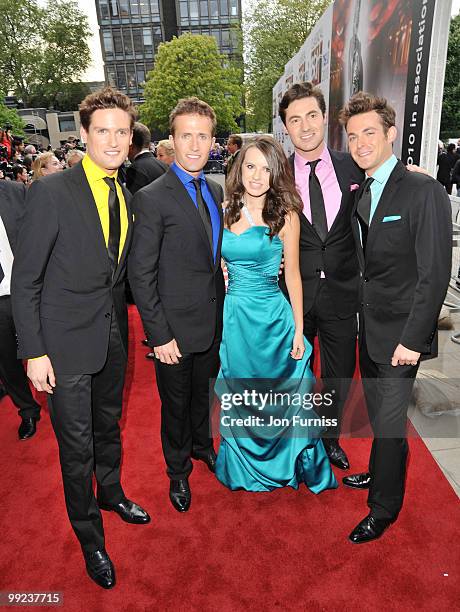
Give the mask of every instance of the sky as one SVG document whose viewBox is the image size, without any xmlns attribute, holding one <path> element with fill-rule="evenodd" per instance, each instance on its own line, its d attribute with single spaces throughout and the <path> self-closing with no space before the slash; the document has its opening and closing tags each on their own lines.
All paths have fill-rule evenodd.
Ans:
<svg viewBox="0 0 460 612">
<path fill-rule="evenodd" d="M 96 11 L 94 0 L 78 0 L 78 4 L 82 10 L 88 15 L 89 22 L 93 33 L 90 43 L 92 62 L 82 79 L 84 81 L 104 81 L 104 75 L 103 62 L 102 57 Z M 452 0 L 452 16 L 457 15 L 460 11 L 460 0 Z M 242 0 L 243 11 L 252 4 L 256 0 Z M 45 4 L 45 0 L 39 0 L 41 4 Z"/>
</svg>

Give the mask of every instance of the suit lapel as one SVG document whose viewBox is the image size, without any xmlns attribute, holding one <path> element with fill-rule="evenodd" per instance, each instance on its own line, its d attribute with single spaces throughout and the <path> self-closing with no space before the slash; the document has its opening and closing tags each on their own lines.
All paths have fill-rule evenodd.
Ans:
<svg viewBox="0 0 460 612">
<path fill-rule="evenodd" d="M 351 215 L 351 222 L 352 230 L 357 250 L 358 259 L 361 271 L 364 271 L 365 267 L 365 258 L 361 240 L 361 235 L 359 227 L 359 223 L 357 217 L 357 204 L 360 197 L 362 193 L 364 184 L 355 192 Z"/>
<path fill-rule="evenodd" d="M 207 182 L 208 188 L 210 190 L 217 207 L 219 215 L 219 224 L 220 222 L 218 242 L 216 253 L 216 259 L 214 263 L 214 267 L 216 268 L 220 266 L 221 252 L 221 248 L 223 232 L 223 222 L 224 224 L 223 215 L 222 202 L 220 202 L 221 196 L 220 190 L 219 190 L 214 182 Z"/>
<path fill-rule="evenodd" d="M 350 167 L 351 161 L 343 158 L 343 153 L 340 157 L 334 150 L 328 148 L 335 173 L 342 194 L 340 206 L 338 212 L 330 229 L 328 235 L 332 233 L 341 217 L 349 211 L 350 198 L 354 198 L 354 193 L 349 190 L 352 184 L 362 184 L 364 176 L 362 176 L 354 180 L 350 172 Z"/>
<path fill-rule="evenodd" d="M 183 184 L 177 176 L 174 171 L 170 169 L 165 176 L 166 187 L 170 190 L 171 196 L 176 200 L 180 207 L 184 212 L 203 241 L 208 255 L 211 267 L 214 267 L 213 256 L 210 247 L 208 238 L 202 221 L 197 208 L 194 203 Z"/>
<path fill-rule="evenodd" d="M 395 192 L 397 191 L 399 182 L 403 177 L 406 171 L 405 167 L 399 160 L 389 177 L 382 194 L 370 224 L 367 240 L 366 253 L 366 259 L 369 257 L 375 242 L 376 236 L 380 230 L 382 225 L 382 221 L 393 200 Z"/>
<path fill-rule="evenodd" d="M 110 270 L 110 262 L 100 219 L 96 203 L 94 198 L 81 162 L 69 170 L 66 170 L 69 174 L 72 184 L 69 186 L 71 194 L 76 205 L 82 216 L 87 227 L 88 233 L 91 237 L 96 251 L 99 258 Z"/>
</svg>

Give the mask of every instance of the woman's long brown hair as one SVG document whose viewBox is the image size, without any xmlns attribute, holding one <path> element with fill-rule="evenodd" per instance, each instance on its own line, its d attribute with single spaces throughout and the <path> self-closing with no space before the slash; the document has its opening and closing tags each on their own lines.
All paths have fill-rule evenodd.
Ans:
<svg viewBox="0 0 460 612">
<path fill-rule="evenodd" d="M 243 147 L 232 167 L 227 180 L 226 188 L 228 204 L 225 211 L 225 222 L 228 229 L 241 218 L 241 211 L 245 189 L 242 182 L 242 167 L 248 150 L 253 147 L 257 148 L 265 157 L 270 171 L 269 188 L 266 194 L 264 207 L 262 213 L 262 219 L 269 229 L 269 235 L 271 239 L 280 232 L 284 225 L 286 215 L 292 211 L 300 213 L 303 207 L 301 199 L 296 189 L 293 174 L 287 158 L 280 144 L 271 137 L 261 136 L 250 140 Z"/>
</svg>

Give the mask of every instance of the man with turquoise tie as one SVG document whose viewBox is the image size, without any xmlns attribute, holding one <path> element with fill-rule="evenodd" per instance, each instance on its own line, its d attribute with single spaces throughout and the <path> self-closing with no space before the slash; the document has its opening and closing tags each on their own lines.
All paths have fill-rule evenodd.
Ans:
<svg viewBox="0 0 460 612">
<path fill-rule="evenodd" d="M 368 472 L 345 477 L 342 482 L 352 488 L 369 489 L 368 502 L 370 512 L 352 531 L 349 538 L 353 543 L 365 543 L 380 537 L 397 518 L 403 503 L 408 447 L 406 436 L 407 410 L 420 359 L 437 357 L 437 320 L 446 292 L 450 276 L 452 231 L 450 202 L 441 185 L 428 175 L 410 171 L 393 155 L 392 146 L 396 138 L 395 113 L 386 100 L 367 93 L 357 92 L 341 111 L 340 119 L 347 132 L 350 154 L 366 175 L 366 180 L 356 194 L 352 217 L 352 224 L 361 272 L 359 332 L 360 366 L 368 412 L 374 435 Z"/>
</svg>

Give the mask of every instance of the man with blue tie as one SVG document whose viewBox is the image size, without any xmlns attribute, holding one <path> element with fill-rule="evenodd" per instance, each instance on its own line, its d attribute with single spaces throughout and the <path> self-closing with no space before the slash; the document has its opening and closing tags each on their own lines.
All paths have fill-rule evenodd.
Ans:
<svg viewBox="0 0 460 612">
<path fill-rule="evenodd" d="M 364 543 L 378 538 L 397 518 L 403 503 L 408 447 L 406 438 L 407 410 L 420 359 L 437 357 L 437 321 L 450 279 L 452 233 L 451 208 L 448 196 L 439 183 L 426 174 L 408 171 L 393 153 L 392 147 L 397 135 L 394 112 L 385 99 L 358 91 L 341 111 L 340 119 L 347 132 L 350 154 L 366 175 L 366 180 L 356 194 L 352 217 L 352 224 L 361 272 L 359 332 L 360 366 L 368 412 L 374 435 L 368 472 L 345 477 L 342 482 L 352 488 L 369 489 L 368 502 L 370 512 L 352 531 L 349 538 L 353 543 Z"/>
<path fill-rule="evenodd" d="M 170 483 L 169 497 L 174 508 L 181 513 L 190 508 L 191 494 L 188 478 L 192 470 L 192 458 L 204 461 L 213 472 L 216 458 L 209 427 L 209 380 L 217 376 L 219 365 L 219 348 L 222 330 L 222 314 L 225 291 L 220 259 L 223 224 L 222 212 L 223 192 L 220 186 L 206 179 L 203 170 L 215 139 L 216 117 L 212 108 L 196 97 L 180 100 L 170 116 L 170 138 L 175 150 L 175 160 L 168 172 L 136 194 L 133 201 L 135 219 L 132 248 L 128 266 L 129 282 L 144 325 L 148 341 L 154 352 L 157 383 L 162 403 L 161 440 Z"/>
</svg>

